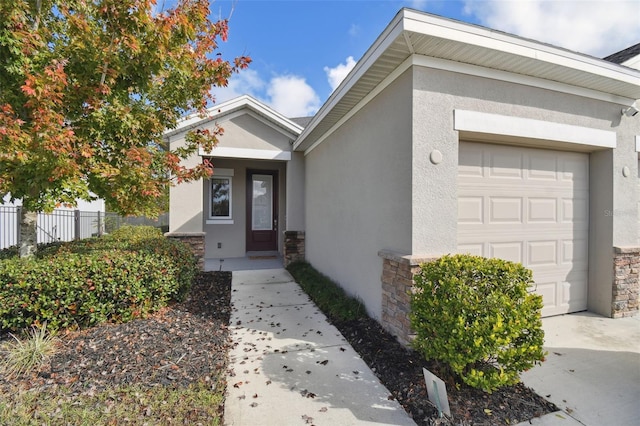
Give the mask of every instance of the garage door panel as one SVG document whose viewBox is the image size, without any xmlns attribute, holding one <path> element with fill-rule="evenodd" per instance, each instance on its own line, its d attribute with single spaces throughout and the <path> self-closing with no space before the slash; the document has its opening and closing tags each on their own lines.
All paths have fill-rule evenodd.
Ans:
<svg viewBox="0 0 640 426">
<path fill-rule="evenodd" d="M 489 217 L 491 223 L 522 223 L 522 197 L 504 197 L 500 196 L 498 197 L 489 197 Z"/>
<path fill-rule="evenodd" d="M 544 299 L 543 315 L 552 315 L 586 309 L 588 241 L 588 154 L 477 143 L 461 142 L 460 147 L 460 173 L 458 179 L 458 251 L 519 262 L 532 269 L 537 291 Z"/>
<path fill-rule="evenodd" d="M 571 264 L 580 262 L 581 263 L 585 262 L 588 257 L 588 244 L 587 240 L 570 239 L 566 239 L 561 241 L 562 247 L 562 253 L 561 262 L 564 264 Z"/>
<path fill-rule="evenodd" d="M 555 181 L 558 179 L 557 166 L 557 159 L 555 155 L 541 151 L 528 156 L 529 161 L 527 166 L 528 179 L 536 181 Z"/>
<path fill-rule="evenodd" d="M 483 153 L 482 149 L 475 149 L 471 148 L 460 153 L 459 164 L 459 170 L 458 172 L 460 177 L 483 177 L 484 166 Z"/>
<path fill-rule="evenodd" d="M 554 310 L 558 306 L 557 293 L 557 282 L 554 281 L 550 282 L 537 282 L 534 288 L 536 293 L 543 297 L 543 314 L 550 310 Z"/>
<path fill-rule="evenodd" d="M 520 179 L 523 177 L 522 156 L 517 150 L 506 149 L 499 152 L 489 152 L 489 164 L 490 164 L 488 177 L 492 178 L 501 179 Z"/>
<path fill-rule="evenodd" d="M 523 243 L 520 241 L 511 241 L 505 242 L 488 243 L 489 253 L 487 257 L 492 257 L 499 258 L 515 262 L 522 263 L 523 255 Z"/>
<path fill-rule="evenodd" d="M 565 182 L 570 182 L 576 185 L 576 189 L 584 189 L 588 188 L 588 178 L 589 174 L 588 167 L 588 162 L 584 160 L 585 154 L 571 153 L 563 153 L 563 158 L 560 162 L 561 172 L 561 180 Z"/>
<path fill-rule="evenodd" d="M 549 241 L 540 241 L 528 242 L 527 247 L 527 260 L 526 264 L 531 267 L 535 266 L 554 265 L 554 266 L 560 264 L 557 253 L 557 243 L 554 239 Z"/>
<path fill-rule="evenodd" d="M 486 257 L 484 253 L 484 246 L 481 242 L 477 244 L 462 244 L 458 245 L 458 252 L 472 255 L 477 256 L 481 256 Z"/>
<path fill-rule="evenodd" d="M 568 223 L 588 223 L 588 200 L 585 198 L 578 198 L 570 199 L 564 198 L 561 200 L 562 210 L 561 216 L 563 222 Z"/>
<path fill-rule="evenodd" d="M 562 284 L 563 293 L 562 294 L 562 301 L 563 305 L 568 306 L 572 306 L 579 307 L 585 303 L 587 298 L 587 290 L 585 286 L 582 286 L 575 283 L 565 281 Z"/>
<path fill-rule="evenodd" d="M 462 196 L 458 198 L 458 222 L 466 224 L 479 224 L 483 223 L 484 219 L 483 197 L 471 196 Z"/>
<path fill-rule="evenodd" d="M 527 207 L 527 221 L 531 222 L 557 223 L 558 207 L 558 203 L 556 198 L 551 198 L 547 197 L 543 198 L 533 197 L 529 197 Z"/>
</svg>

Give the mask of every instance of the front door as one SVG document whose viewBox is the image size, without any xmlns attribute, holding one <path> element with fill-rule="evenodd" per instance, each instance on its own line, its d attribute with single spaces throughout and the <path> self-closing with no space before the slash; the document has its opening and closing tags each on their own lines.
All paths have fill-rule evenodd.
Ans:
<svg viewBox="0 0 640 426">
<path fill-rule="evenodd" d="M 246 251 L 268 251 L 277 250 L 277 202 L 278 175 L 277 171 L 247 170 L 247 232 Z"/>
</svg>

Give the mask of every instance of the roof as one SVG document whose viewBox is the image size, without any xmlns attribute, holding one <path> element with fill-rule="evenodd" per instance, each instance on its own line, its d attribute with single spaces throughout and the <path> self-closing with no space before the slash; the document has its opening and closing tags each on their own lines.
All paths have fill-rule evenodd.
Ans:
<svg viewBox="0 0 640 426">
<path fill-rule="evenodd" d="M 290 120 L 294 122 L 303 128 L 306 127 L 313 118 L 313 116 L 309 116 L 307 117 L 300 117 L 290 118 Z"/>
<path fill-rule="evenodd" d="M 438 68 L 514 81 L 529 85 L 550 88 L 628 105 L 640 97 L 640 72 L 600 59 L 482 27 L 408 9 L 401 9 L 391 22 L 323 105 L 293 145 L 296 150 L 306 150 L 322 142 L 361 101 L 366 101 L 385 80 L 396 78 L 398 73 L 415 62 Z"/>
<path fill-rule="evenodd" d="M 246 109 L 256 114 L 270 124 L 289 134 L 294 138 L 298 136 L 302 131 L 303 127 L 263 103 L 248 95 L 244 95 L 208 108 L 204 117 L 197 115 L 190 115 L 179 121 L 175 129 L 167 130 L 163 135 L 167 138 L 203 125 L 211 121 L 218 120 L 234 112 Z"/>
<path fill-rule="evenodd" d="M 604 58 L 604 60 L 618 64 L 622 64 L 628 60 L 640 55 L 640 43 L 634 45 L 620 51 L 612 54 Z"/>
</svg>

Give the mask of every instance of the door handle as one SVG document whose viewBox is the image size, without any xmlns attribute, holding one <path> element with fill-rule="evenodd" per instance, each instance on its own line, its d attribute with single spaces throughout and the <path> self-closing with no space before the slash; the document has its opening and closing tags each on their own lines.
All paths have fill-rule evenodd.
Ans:
<svg viewBox="0 0 640 426">
<path fill-rule="evenodd" d="M 277 221 L 278 223 L 277 219 L 275 219 L 273 220 L 274 230 L 277 230 Z"/>
</svg>

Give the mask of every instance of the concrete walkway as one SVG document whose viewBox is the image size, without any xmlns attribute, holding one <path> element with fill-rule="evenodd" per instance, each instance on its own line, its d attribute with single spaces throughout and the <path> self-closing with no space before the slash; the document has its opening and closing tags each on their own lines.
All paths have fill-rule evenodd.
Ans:
<svg viewBox="0 0 640 426">
<path fill-rule="evenodd" d="M 389 399 L 390 394 L 335 327 L 331 325 L 284 269 L 233 271 L 231 333 L 234 345 L 230 353 L 230 365 L 225 406 L 225 424 L 238 426 L 335 425 L 416 425 L 397 402 Z"/>
<path fill-rule="evenodd" d="M 558 406 L 562 410 L 521 425 L 576 425 L 593 426 L 610 425 L 623 426 L 640 425 L 640 317 L 612 319 L 588 313 L 580 313 L 542 319 L 545 332 L 545 348 L 548 352 L 546 362 L 521 375 L 522 382 Z"/>
</svg>

